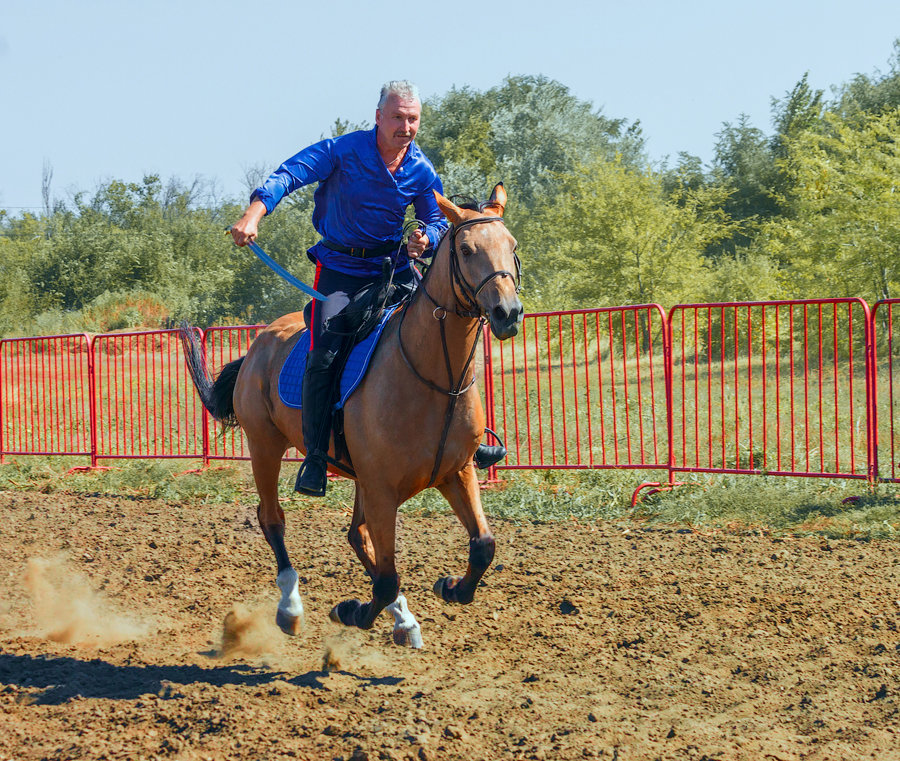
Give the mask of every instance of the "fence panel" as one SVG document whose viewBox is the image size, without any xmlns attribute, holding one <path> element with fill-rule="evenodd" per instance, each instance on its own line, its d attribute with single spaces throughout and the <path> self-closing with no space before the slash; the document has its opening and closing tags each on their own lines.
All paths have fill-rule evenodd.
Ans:
<svg viewBox="0 0 900 761">
<path fill-rule="evenodd" d="M 890 299 L 877 302 L 873 308 L 873 338 L 874 342 L 873 381 L 874 398 L 873 405 L 877 413 L 878 426 L 875 433 L 877 445 L 877 469 L 880 480 L 900 483 L 900 299 Z M 896 306 L 899 315 L 892 314 Z"/>
<path fill-rule="evenodd" d="M 214 376 L 228 363 L 246 354 L 251 343 L 264 326 L 211 327 L 204 332 L 203 343 L 208 366 Z M 246 438 L 240 428 L 225 429 L 204 411 L 205 430 L 208 444 L 208 460 L 245 460 L 250 458 L 246 445 Z"/>
<path fill-rule="evenodd" d="M 204 334 L 204 346 L 208 364 L 214 376 L 228 363 L 246 354 L 250 345 L 265 325 L 221 327 L 207 329 Z M 240 428 L 225 429 L 204 411 L 208 449 L 208 460 L 245 460 L 249 459 L 246 437 Z M 286 453 L 284 459 L 288 461 L 298 461 L 302 459 L 300 452 L 292 447 Z"/>
<path fill-rule="evenodd" d="M 779 475 L 869 478 L 870 420 L 867 357 L 870 333 L 869 308 L 861 299 L 829 299 L 817 301 L 798 301 L 678 305 L 671 310 L 673 471 L 764 473 Z"/>
<path fill-rule="evenodd" d="M 90 415 L 90 341 L 85 334 L 75 334 L 33 338 L 5 339 L 0 342 L 0 454 L 92 455 Z"/>
<path fill-rule="evenodd" d="M 792 301 L 678 305 L 667 315 L 656 304 L 526 315 L 519 336 L 501 343 L 484 334 L 484 389 L 488 424 L 505 439 L 510 455 L 497 469 L 637 468 L 689 472 L 718 472 L 873 479 L 900 483 L 900 320 L 892 314 L 900 299 L 880 301 L 871 311 L 860 298 Z M 0 340 L 0 455 L 83 455 L 92 459 L 149 458 L 248 459 L 247 445 L 239 429 L 225 432 L 205 413 L 189 378 L 177 330 L 100 335 L 91 340 L 84 334 Z M 263 326 L 209 328 L 203 335 L 204 350 L 213 373 L 245 353 Z M 299 452 L 291 448 L 285 459 L 300 460 Z"/>
<path fill-rule="evenodd" d="M 156 331 L 98 335 L 94 338 L 92 355 L 95 380 L 96 438 L 96 457 L 103 459 L 146 458 L 203 458 L 202 406 L 190 379 L 177 329 Z"/>
<path fill-rule="evenodd" d="M 510 454 L 498 469 L 574 468 L 583 469 L 614 468 L 665 469 L 668 457 L 665 364 L 666 316 L 658 304 L 525 315 L 519 335 L 505 342 L 491 341 L 486 354 L 485 392 L 488 400 L 489 422 L 504 439 Z"/>
</svg>

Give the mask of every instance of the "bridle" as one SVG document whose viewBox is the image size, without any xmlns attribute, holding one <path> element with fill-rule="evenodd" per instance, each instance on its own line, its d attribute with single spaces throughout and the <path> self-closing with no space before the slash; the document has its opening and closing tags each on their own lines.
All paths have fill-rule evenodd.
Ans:
<svg viewBox="0 0 900 761">
<path fill-rule="evenodd" d="M 405 351 L 402 339 L 402 327 L 408 308 L 403 310 L 398 327 L 398 341 L 401 355 L 408 367 L 419 380 L 433 390 L 448 396 L 459 397 L 475 384 L 475 376 L 461 389 L 460 384 L 470 365 L 477 347 L 477 337 L 460 377 L 460 382 L 454 383 L 446 338 L 444 323 L 447 314 L 452 313 L 460 317 L 470 319 L 478 319 L 482 327 L 487 322 L 478 306 L 477 297 L 484 288 L 495 279 L 509 277 L 515 279 L 517 295 L 521 290 L 521 263 L 517 253 L 513 252 L 516 269 L 515 276 L 507 270 L 497 270 L 489 274 L 474 289 L 463 274 L 459 262 L 459 255 L 456 244 L 456 235 L 460 229 L 478 224 L 497 222 L 504 222 L 500 216 L 483 216 L 451 225 L 447 234 L 449 238 L 449 259 L 451 283 L 455 299 L 452 309 L 440 304 L 427 290 L 427 277 L 420 281 L 419 288 L 434 306 L 433 315 L 440 325 L 442 343 L 448 374 L 450 388 L 442 388 L 420 374 L 412 364 Z"/>
<path fill-rule="evenodd" d="M 450 227 L 449 233 L 450 239 L 450 263 L 451 279 L 455 295 L 458 287 L 470 307 L 461 311 L 459 307 L 461 301 L 457 296 L 456 314 L 463 317 L 482 318 L 481 312 L 478 308 L 477 297 L 486 286 L 495 279 L 508 277 L 513 278 L 516 284 L 515 293 L 521 292 L 521 263 L 515 249 L 513 253 L 516 269 L 515 276 L 507 270 L 497 270 L 486 276 L 475 289 L 471 286 L 461 271 L 456 243 L 456 235 L 461 229 L 480 224 L 503 221 L 501 217 L 495 216 L 485 216 L 471 219 Z M 431 296 L 426 291 L 426 295 L 436 304 Z"/>
<path fill-rule="evenodd" d="M 427 290 L 427 276 L 419 284 L 419 288 L 434 305 L 433 316 L 439 323 L 442 347 L 448 378 L 448 388 L 443 388 L 425 377 L 416 369 L 407 355 L 403 344 L 402 329 L 405 317 L 409 310 L 409 304 L 402 311 L 398 328 L 398 344 L 401 357 L 417 379 L 431 389 L 449 397 L 443 430 L 428 486 L 432 486 L 437 476 L 456 403 L 476 383 L 476 376 L 473 370 L 471 380 L 463 385 L 463 381 L 468 374 L 478 345 L 478 340 L 487 321 L 477 303 L 478 296 L 485 287 L 495 279 L 509 277 L 516 283 L 515 293 L 521 292 L 521 262 L 514 249 L 513 253 L 516 269 L 515 275 L 507 270 L 497 270 L 489 274 L 474 288 L 462 273 L 456 242 L 456 235 L 462 229 L 476 225 L 504 221 L 498 216 L 485 216 L 466 220 L 458 224 L 451 224 L 449 231 L 449 262 L 451 285 L 455 302 L 451 308 L 441 305 Z M 477 319 L 479 323 L 475 340 L 458 379 L 454 381 L 452 365 L 446 338 L 445 322 L 447 315 L 451 313 L 466 319 Z"/>
</svg>

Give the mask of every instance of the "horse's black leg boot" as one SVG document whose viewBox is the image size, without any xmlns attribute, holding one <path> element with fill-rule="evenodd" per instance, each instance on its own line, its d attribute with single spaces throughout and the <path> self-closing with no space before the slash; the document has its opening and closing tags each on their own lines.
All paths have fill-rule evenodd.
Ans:
<svg viewBox="0 0 900 761">
<path fill-rule="evenodd" d="M 309 354 L 303 382 L 302 397 L 303 432 L 307 455 L 298 474 L 294 491 L 310 496 L 325 496 L 327 482 L 327 467 L 325 457 L 328 451 L 331 432 L 331 411 L 334 385 L 333 370 L 335 353 L 314 350 Z"/>
</svg>

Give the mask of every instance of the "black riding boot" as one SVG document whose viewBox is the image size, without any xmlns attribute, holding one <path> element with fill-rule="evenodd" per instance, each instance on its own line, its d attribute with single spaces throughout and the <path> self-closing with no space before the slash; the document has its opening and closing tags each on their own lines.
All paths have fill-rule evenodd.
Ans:
<svg viewBox="0 0 900 761">
<path fill-rule="evenodd" d="M 316 354 L 315 349 L 309 356 L 303 381 L 302 398 L 303 434 L 307 454 L 296 479 L 295 491 L 310 496 L 325 496 L 327 482 L 327 466 L 325 458 L 328 452 L 331 433 L 331 421 L 334 380 L 332 376 L 333 353 L 327 352 Z"/>
<path fill-rule="evenodd" d="M 507 451 L 505 447 L 501 445 L 495 446 L 484 444 L 480 444 L 473 458 L 476 469 L 485 469 L 495 464 L 501 460 L 507 455 Z"/>
</svg>

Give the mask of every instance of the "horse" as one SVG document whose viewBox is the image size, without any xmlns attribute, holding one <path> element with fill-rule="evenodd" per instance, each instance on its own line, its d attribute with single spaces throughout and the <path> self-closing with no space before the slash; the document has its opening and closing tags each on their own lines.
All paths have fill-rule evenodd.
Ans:
<svg viewBox="0 0 900 761">
<path fill-rule="evenodd" d="M 495 542 L 485 516 L 472 458 L 484 434 L 485 420 L 472 360 L 485 323 L 500 341 L 516 336 L 524 313 L 519 296 L 521 271 L 516 241 L 502 219 L 508 197 L 502 183 L 495 186 L 487 202 L 460 208 L 435 190 L 436 203 L 451 225 L 433 255 L 432 263 L 412 297 L 391 316 L 382 334 L 365 377 L 344 405 L 343 446 L 337 452 L 333 438 L 329 451 L 329 471 L 355 480 L 355 498 L 348 540 L 372 582 L 372 599 L 365 604 L 355 599 L 342 601 L 329 612 L 332 621 L 369 630 L 386 607 L 395 617 L 394 642 L 421 648 L 421 631 L 402 594 L 395 559 L 396 516 L 399 505 L 426 488 L 435 487 L 444 496 L 469 535 L 468 566 L 464 575 L 439 578 L 433 591 L 447 603 L 469 604 L 495 553 Z M 240 425 L 246 437 L 259 501 L 257 515 L 262 533 L 273 551 L 277 567 L 276 583 L 281 592 L 275 622 L 288 635 L 298 634 L 304 611 L 297 581 L 285 544 L 285 516 L 278 499 L 278 479 L 284 453 L 291 446 L 303 451 L 301 411 L 285 406 L 277 390 L 280 369 L 306 327 L 301 311 L 280 317 L 260 332 L 244 356 L 225 365 L 213 381 L 195 331 L 181 328 L 189 370 L 202 402 L 213 417 L 227 425 Z"/>
</svg>

